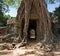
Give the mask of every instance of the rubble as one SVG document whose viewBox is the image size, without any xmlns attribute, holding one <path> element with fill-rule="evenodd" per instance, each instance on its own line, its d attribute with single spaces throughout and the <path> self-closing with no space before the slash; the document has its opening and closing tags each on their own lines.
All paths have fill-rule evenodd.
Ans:
<svg viewBox="0 0 60 56">
<path fill-rule="evenodd" d="M 9 43 L 1 43 L 0 46 L 0 50 L 6 50 L 4 49 L 11 50 L 13 49 L 13 45 Z"/>
<path fill-rule="evenodd" d="M 8 44 L 5 43 L 4 44 L 0 44 L 1 48 L 3 46 L 5 47 L 1 49 L 3 49 L 4 50 L 0 50 L 0 56 L 59 56 L 60 54 L 60 52 L 56 51 L 47 52 L 43 50 L 43 47 L 41 50 L 40 45 L 42 43 L 37 43 L 31 44 L 24 46 L 23 46 L 19 48 L 12 49 L 10 49 L 14 46 L 11 46 L 12 44 L 6 43 Z M 13 44 L 14 45 L 16 44 Z M 18 43 L 18 45 L 19 45 L 19 44 Z M 6 46 L 4 46 L 4 45 L 5 45 Z"/>
</svg>

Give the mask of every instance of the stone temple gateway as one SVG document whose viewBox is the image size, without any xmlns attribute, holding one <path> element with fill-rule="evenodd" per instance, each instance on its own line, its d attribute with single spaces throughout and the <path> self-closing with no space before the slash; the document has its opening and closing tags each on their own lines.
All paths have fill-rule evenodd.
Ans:
<svg viewBox="0 0 60 56">
<path fill-rule="evenodd" d="M 47 11 L 47 7 L 45 2 L 45 0 L 22 0 L 21 3 L 20 7 L 19 7 L 17 12 L 18 13 L 16 19 L 17 34 L 18 34 L 18 36 L 19 36 L 20 40 L 22 40 L 23 43 L 25 41 L 27 42 L 27 39 L 31 37 L 31 35 L 34 35 L 35 38 L 37 41 L 40 41 L 43 40 L 46 41 L 46 42 L 49 41 L 49 38 L 52 38 L 52 31 L 51 31 L 51 22 L 50 22 L 50 17 L 48 11 Z M 31 31 L 35 33 L 31 34 Z M 46 41 L 46 40 L 48 40 Z M 33 30 L 33 31 L 32 30 Z"/>
</svg>

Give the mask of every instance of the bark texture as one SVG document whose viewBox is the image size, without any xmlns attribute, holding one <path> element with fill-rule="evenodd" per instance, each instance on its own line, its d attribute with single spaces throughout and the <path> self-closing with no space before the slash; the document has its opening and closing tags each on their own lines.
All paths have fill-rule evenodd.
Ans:
<svg viewBox="0 0 60 56">
<path fill-rule="evenodd" d="M 26 42 L 27 43 L 27 38 L 29 37 L 27 35 L 28 35 L 28 32 L 27 32 L 28 31 L 28 27 L 29 27 L 29 22 L 31 18 L 31 11 L 33 10 L 34 11 L 35 10 L 35 12 L 37 12 L 36 15 L 38 15 L 37 17 L 39 18 L 37 19 L 37 26 L 36 29 L 38 29 L 36 31 L 37 32 L 37 41 L 41 41 L 42 40 L 43 43 L 45 44 L 51 44 L 53 42 L 53 35 L 52 35 L 52 31 L 51 31 L 51 22 L 50 22 L 50 17 L 46 6 L 45 0 L 22 0 L 21 5 L 19 8 L 17 13 L 18 13 L 16 19 L 17 20 L 17 23 L 16 26 L 17 26 L 17 31 L 19 36 L 19 39 L 21 40 L 22 43 Z M 21 27 L 22 25 L 21 25 L 23 23 L 22 20 L 24 20 L 24 28 L 23 28 L 23 35 L 21 30 L 22 30 L 22 27 Z M 35 8 L 35 9 L 34 8 Z M 34 10 L 33 9 L 34 9 Z M 35 19 L 34 20 L 35 20 Z M 23 38 L 22 38 L 23 37 Z"/>
</svg>

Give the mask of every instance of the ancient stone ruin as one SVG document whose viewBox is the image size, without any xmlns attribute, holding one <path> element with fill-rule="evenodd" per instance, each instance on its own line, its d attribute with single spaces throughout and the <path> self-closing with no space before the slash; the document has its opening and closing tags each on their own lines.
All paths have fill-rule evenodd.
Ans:
<svg viewBox="0 0 60 56">
<path fill-rule="evenodd" d="M 59 55 L 60 56 L 60 52 L 56 53 L 58 52 L 53 52 L 57 49 L 58 50 L 60 46 L 58 45 L 60 45 L 59 42 L 60 44 L 59 39 L 59 35 L 56 36 L 52 33 L 55 31 L 52 31 L 50 16 L 49 15 L 45 1 L 46 0 L 22 0 L 21 3 L 20 7 L 18 8 L 16 20 L 10 19 L 7 21 L 7 34 L 1 37 L 0 40 L 0 52 L 1 54 L 0 55 L 2 54 L 6 54 L 4 55 L 8 54 L 8 56 L 9 56 L 9 54 L 11 55 L 10 56 L 14 55 L 12 56 L 32 56 L 30 55 L 35 56 L 58 56 Z M 1 51 L 2 49 L 4 51 L 1 52 Z M 5 52 L 6 50 L 7 48 L 7 52 Z M 8 51 L 10 50 L 10 54 Z M 5 31 L 4 29 L 3 31 Z"/>
<path fill-rule="evenodd" d="M 50 39 L 52 40 L 53 37 L 52 36 L 51 25 L 49 13 L 48 13 L 46 4 L 44 0 L 26 0 L 28 1 L 22 0 L 20 7 L 19 6 L 18 10 L 17 14 L 18 12 L 16 19 L 16 24 L 18 37 L 19 37 L 21 42 L 27 42 L 30 37 L 30 31 L 33 29 L 35 32 L 35 37 L 37 41 L 43 41 L 47 43 L 50 43 L 51 42 Z"/>
<path fill-rule="evenodd" d="M 51 46 L 51 47 L 55 45 L 56 42 L 58 42 L 58 37 L 56 41 L 56 36 L 52 33 L 51 24 L 50 18 L 47 8 L 45 1 L 46 0 L 22 0 L 21 3 L 20 7 L 18 8 L 16 20 L 11 19 L 7 21 L 7 29 L 8 27 L 7 32 L 8 30 L 7 36 L 6 34 L 2 40 L 3 43 L 6 43 L 4 42 L 9 43 L 15 43 L 13 44 L 17 43 L 15 44 L 20 43 L 22 44 L 20 46 L 24 44 L 26 44 L 30 41 L 31 42 L 35 41 L 33 42 L 41 42 L 42 44 L 41 48 L 43 45 L 45 48 L 45 45 Z"/>
</svg>

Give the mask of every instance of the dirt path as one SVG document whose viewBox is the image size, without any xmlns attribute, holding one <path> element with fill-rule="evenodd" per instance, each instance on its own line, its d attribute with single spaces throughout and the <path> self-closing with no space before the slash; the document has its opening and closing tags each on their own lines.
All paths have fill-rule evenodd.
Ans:
<svg viewBox="0 0 60 56">
<path fill-rule="evenodd" d="M 29 44 L 31 45 L 27 45 L 23 47 L 14 49 L 15 50 L 0 50 L 0 56 L 60 56 L 60 52 L 45 52 L 41 50 L 43 49 L 40 49 L 39 44 Z"/>
</svg>

